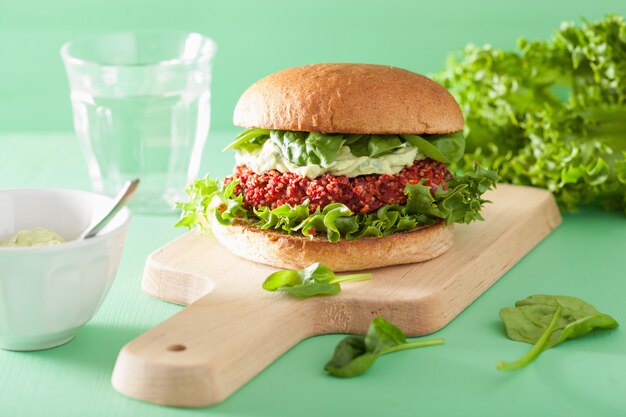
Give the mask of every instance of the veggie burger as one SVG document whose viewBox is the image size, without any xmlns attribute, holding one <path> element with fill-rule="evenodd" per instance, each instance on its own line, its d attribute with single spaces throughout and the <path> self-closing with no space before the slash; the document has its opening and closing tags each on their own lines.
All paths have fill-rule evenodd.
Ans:
<svg viewBox="0 0 626 417">
<path fill-rule="evenodd" d="M 220 243 L 240 257 L 281 268 L 301 268 L 314 262 L 321 262 L 335 271 L 356 270 L 429 260 L 444 253 L 452 246 L 453 224 L 481 220 L 480 211 L 485 201 L 482 196 L 497 180 L 497 174 L 477 165 L 472 172 L 452 173 L 448 166 L 462 158 L 465 146 L 463 132 L 464 119 L 460 107 L 450 93 L 436 82 L 413 72 L 388 66 L 359 64 L 318 64 L 287 69 L 265 77 L 246 90 L 237 103 L 234 113 L 234 124 L 247 128 L 225 149 L 236 151 L 236 165 L 233 174 L 221 180 L 202 178 L 188 186 L 189 201 L 178 205 L 184 211 L 178 225 L 211 230 Z"/>
</svg>

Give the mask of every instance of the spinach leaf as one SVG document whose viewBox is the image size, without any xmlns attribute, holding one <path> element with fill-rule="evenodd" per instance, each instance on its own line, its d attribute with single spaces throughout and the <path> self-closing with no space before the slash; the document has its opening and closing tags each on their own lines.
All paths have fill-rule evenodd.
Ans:
<svg viewBox="0 0 626 417">
<path fill-rule="evenodd" d="M 362 156 L 374 158 L 388 154 L 402 146 L 403 142 L 399 136 L 395 135 L 361 135 L 357 140 L 346 141 L 346 145 L 350 148 L 351 153 L 355 156 L 360 157 Z"/>
<path fill-rule="evenodd" d="M 372 320 L 368 332 L 365 337 L 365 342 L 366 346 L 370 347 L 370 351 L 374 353 L 380 353 L 385 350 L 407 343 L 405 334 L 396 326 L 391 324 L 381 317 L 378 317 Z"/>
<path fill-rule="evenodd" d="M 265 142 L 270 136 L 270 130 L 256 128 L 252 129 L 248 129 L 240 133 L 224 150 L 243 150 L 249 152 L 260 149 Z"/>
<path fill-rule="evenodd" d="M 337 159 L 337 155 L 344 142 L 341 135 L 328 135 L 316 132 L 311 132 L 305 141 L 307 154 L 311 162 L 326 168 Z"/>
<path fill-rule="evenodd" d="M 416 147 L 426 156 L 437 161 L 449 164 L 459 161 L 463 156 L 465 148 L 465 140 L 462 131 L 447 135 L 438 135 L 430 136 L 427 140 L 417 135 L 401 135 L 402 138 L 412 145 Z"/>
<path fill-rule="evenodd" d="M 379 317 L 373 319 L 365 336 L 353 335 L 345 337 L 337 346 L 331 360 L 325 365 L 324 369 L 333 376 L 346 378 L 357 376 L 368 370 L 380 356 L 388 353 L 415 348 L 443 344 L 443 339 L 437 339 L 408 342 L 403 332 L 397 327 L 383 318 Z"/>
<path fill-rule="evenodd" d="M 497 368 L 501 370 L 514 370 L 525 366 L 538 357 L 541 352 L 547 348 L 549 338 L 553 333 L 562 313 L 562 306 L 557 305 L 548 325 L 531 349 L 521 358 L 519 360 L 512 362 L 508 362 L 501 361 L 497 363 Z"/>
<path fill-rule="evenodd" d="M 340 283 L 349 281 L 366 280 L 371 279 L 372 275 L 371 273 L 356 274 L 340 276 L 336 276 L 332 270 L 317 262 L 302 270 L 282 270 L 271 274 L 264 282 L 262 286 L 265 290 L 272 291 L 280 291 L 285 292 L 300 298 L 305 298 L 318 295 L 333 295 L 341 292 Z"/>
<path fill-rule="evenodd" d="M 502 370 L 513 370 L 525 366 L 533 360 L 544 350 L 571 339 L 585 335 L 595 329 L 609 329 L 617 327 L 618 323 L 611 316 L 601 313 L 591 305 L 576 297 L 566 296 L 534 295 L 523 300 L 517 301 L 514 308 L 504 308 L 500 310 L 500 317 L 504 323 L 508 337 L 514 340 L 534 344 L 533 348 L 521 359 L 512 363 L 498 362 L 497 367 Z"/>
<path fill-rule="evenodd" d="M 306 140 L 307 134 L 303 132 L 296 132 L 274 131 L 271 135 L 272 140 L 278 147 L 283 157 L 295 164 L 299 166 L 307 165 L 308 160 L 308 156 L 306 152 Z"/>
<path fill-rule="evenodd" d="M 340 341 L 336 348 L 332 359 L 325 365 L 324 369 L 333 376 L 345 378 L 356 376 L 361 374 L 371 367 L 380 355 L 375 353 L 369 353 L 366 347 L 365 338 L 362 336 L 352 335 L 346 337 Z"/>
<path fill-rule="evenodd" d="M 417 148 L 422 154 L 440 162 L 449 163 L 455 162 L 462 158 L 465 147 L 465 139 L 462 132 L 458 132 L 446 135 L 431 135 L 424 137 L 416 135 L 341 134 L 327 134 L 316 132 L 304 132 L 260 129 L 255 128 L 243 131 L 223 150 L 231 150 L 252 152 L 260 149 L 267 140 L 272 140 L 284 158 L 298 166 L 304 166 L 314 164 L 327 168 L 331 164 L 337 160 L 337 156 L 342 146 L 346 145 L 354 156 L 361 157 L 377 158 L 391 153 L 407 144 Z"/>
<path fill-rule="evenodd" d="M 283 157 L 292 163 L 299 166 L 304 166 L 314 164 L 327 167 L 337 159 L 337 155 L 344 142 L 342 135 L 330 135 L 314 132 L 303 132 L 281 131 L 274 130 L 270 132 L 270 137 L 279 149 Z"/>
</svg>

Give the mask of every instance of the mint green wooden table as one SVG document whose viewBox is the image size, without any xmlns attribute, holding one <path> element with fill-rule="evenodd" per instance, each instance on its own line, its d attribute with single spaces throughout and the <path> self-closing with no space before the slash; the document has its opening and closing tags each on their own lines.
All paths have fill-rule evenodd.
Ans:
<svg viewBox="0 0 626 417">
<path fill-rule="evenodd" d="M 151 251 L 183 233 L 173 228 L 175 217 L 135 216 L 131 225 L 121 266 L 114 284 L 99 312 L 69 344 L 52 350 L 24 353 L 0 351 L 0 416 L 29 416 L 224 416 L 452 416 L 626 416 L 626 331 L 622 329 L 594 334 L 547 351 L 529 367 L 513 374 L 496 371 L 495 362 L 519 358 L 530 346 L 508 340 L 498 317 L 499 308 L 534 293 L 579 295 L 626 325 L 626 220 L 623 215 L 590 209 L 564 216 L 564 224 L 449 325 L 435 335 L 446 339 L 445 346 L 404 352 L 384 357 L 365 375 L 348 381 L 326 376 L 322 368 L 342 336 L 332 334 L 303 341 L 223 403 L 208 409 L 190 410 L 161 407 L 126 398 L 111 388 L 110 376 L 117 353 L 125 343 L 180 310 L 179 306 L 165 303 L 142 294 L 140 283 L 144 260 Z M 0 135 L 0 188 L 39 187 L 65 187 L 89 189 L 86 167 L 73 134 L 5 134 Z M 232 156 L 218 153 L 231 136 L 230 132 L 212 134 L 204 163 L 214 175 L 224 175 L 233 164 Z"/>
</svg>

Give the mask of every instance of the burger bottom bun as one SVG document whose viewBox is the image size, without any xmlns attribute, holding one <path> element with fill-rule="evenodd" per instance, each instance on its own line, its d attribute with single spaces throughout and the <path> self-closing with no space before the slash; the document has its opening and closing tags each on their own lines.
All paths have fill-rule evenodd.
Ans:
<svg viewBox="0 0 626 417">
<path fill-rule="evenodd" d="M 292 236 L 273 230 L 266 230 L 240 222 L 227 226 L 219 224 L 216 220 L 212 220 L 211 225 L 212 232 L 219 242 L 237 256 L 256 262 L 279 268 L 292 269 L 301 269 L 315 262 L 319 262 L 336 272 L 368 269 L 400 264 L 414 263 L 430 260 L 445 253 L 453 245 L 453 225 L 438 224 L 405 232 L 401 232 L 384 237 L 367 237 L 351 241 L 341 240 L 336 243 L 331 243 L 324 238 L 310 238 L 302 236 Z"/>
</svg>

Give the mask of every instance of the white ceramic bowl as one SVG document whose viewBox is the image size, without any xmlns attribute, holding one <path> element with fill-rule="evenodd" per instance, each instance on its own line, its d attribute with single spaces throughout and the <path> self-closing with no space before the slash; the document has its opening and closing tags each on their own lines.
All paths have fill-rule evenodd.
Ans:
<svg viewBox="0 0 626 417">
<path fill-rule="evenodd" d="M 19 189 L 15 190 L 0 190 L 0 238 L 33 227 L 45 227 L 55 231 L 69 242 L 53 246 L 21 248 L 0 248 L 0 348 L 11 350 L 36 350 L 50 348 L 67 342 L 73 338 L 77 330 L 93 316 L 104 299 L 114 279 L 119 263 L 130 218 L 129 210 L 125 208 L 96 236 L 87 240 L 73 241 L 96 219 L 102 217 L 112 204 L 112 198 L 77 190 L 53 189 Z"/>
</svg>

